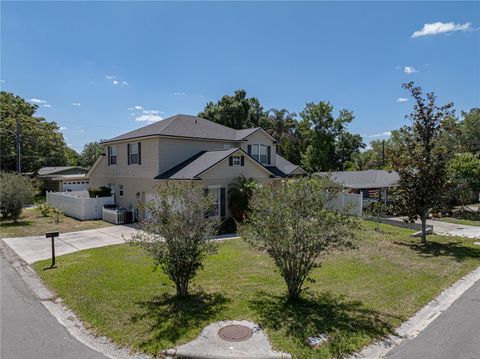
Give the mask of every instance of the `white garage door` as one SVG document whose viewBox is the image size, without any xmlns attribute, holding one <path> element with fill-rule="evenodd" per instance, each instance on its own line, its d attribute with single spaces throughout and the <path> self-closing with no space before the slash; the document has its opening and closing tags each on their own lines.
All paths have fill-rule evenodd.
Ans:
<svg viewBox="0 0 480 359">
<path fill-rule="evenodd" d="M 75 181 L 71 180 L 73 181 L 63 181 L 63 191 L 80 191 L 87 190 L 90 188 L 89 181 L 84 181 L 86 180 L 80 181 Z"/>
</svg>

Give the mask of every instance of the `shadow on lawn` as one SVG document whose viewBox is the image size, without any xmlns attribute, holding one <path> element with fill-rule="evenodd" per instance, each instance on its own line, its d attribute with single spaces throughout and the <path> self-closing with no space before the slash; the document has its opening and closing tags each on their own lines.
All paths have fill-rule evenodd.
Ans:
<svg viewBox="0 0 480 359">
<path fill-rule="evenodd" d="M 141 321 L 147 321 L 150 325 L 146 339 L 140 343 L 141 347 L 157 350 L 162 349 L 174 343 L 193 328 L 203 327 L 209 324 L 214 316 L 222 310 L 228 301 L 224 296 L 218 293 L 210 294 L 203 293 L 192 293 L 188 298 L 178 298 L 169 294 L 164 294 L 159 296 L 155 296 L 152 300 L 138 303 L 142 312 L 132 317 L 132 322 Z"/>
<path fill-rule="evenodd" d="M 283 296 L 275 296 L 270 293 L 259 292 L 254 300 L 250 301 L 250 307 L 258 314 L 260 323 L 264 328 L 285 331 L 286 335 L 306 345 L 307 338 L 325 333 L 331 337 L 330 344 L 332 352 L 338 354 L 347 352 L 352 350 L 348 338 L 354 336 L 361 335 L 371 337 L 381 337 L 392 332 L 393 328 L 386 320 L 393 317 L 365 307 L 361 301 L 350 301 L 344 297 L 327 292 L 317 295 L 303 293 L 303 298 L 298 301 L 289 301 Z M 403 318 L 394 317 L 401 320 Z"/>
<path fill-rule="evenodd" d="M 476 248 L 465 246 L 462 242 L 456 241 L 452 241 L 444 243 L 436 242 L 428 242 L 425 244 L 410 242 L 399 241 L 395 241 L 394 244 L 408 247 L 418 253 L 423 257 L 428 257 L 447 256 L 455 258 L 458 261 L 463 261 L 467 259 L 473 258 L 480 259 L 480 248 Z"/>
<path fill-rule="evenodd" d="M 8 219 L 2 219 L 0 222 L 0 226 L 3 227 L 18 227 L 31 225 L 34 222 L 27 220 L 20 220 L 15 223 L 10 219 L 6 218 Z"/>
</svg>

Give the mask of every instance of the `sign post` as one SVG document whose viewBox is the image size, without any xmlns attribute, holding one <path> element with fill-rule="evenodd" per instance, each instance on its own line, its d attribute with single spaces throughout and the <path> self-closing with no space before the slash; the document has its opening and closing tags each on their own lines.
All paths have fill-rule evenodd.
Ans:
<svg viewBox="0 0 480 359">
<path fill-rule="evenodd" d="M 55 263 L 55 253 L 54 238 L 59 236 L 59 232 L 58 231 L 54 232 L 56 231 L 52 232 L 48 232 L 45 234 L 46 238 L 51 238 L 52 257 L 52 262 L 50 267 L 49 268 L 49 269 L 54 268 L 56 268 Z"/>
</svg>

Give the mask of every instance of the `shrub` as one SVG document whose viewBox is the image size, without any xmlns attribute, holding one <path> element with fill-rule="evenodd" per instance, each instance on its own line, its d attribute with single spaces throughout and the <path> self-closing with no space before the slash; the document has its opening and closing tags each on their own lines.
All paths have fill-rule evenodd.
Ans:
<svg viewBox="0 0 480 359">
<path fill-rule="evenodd" d="M 111 195 L 111 190 L 109 187 L 103 186 L 99 186 L 101 187 L 93 187 L 89 189 L 89 192 L 90 198 L 101 197 L 110 197 Z"/>
<path fill-rule="evenodd" d="M 239 222 L 243 221 L 244 218 L 249 206 L 249 201 L 257 184 L 257 182 L 252 178 L 247 179 L 242 175 L 232 184 L 230 186 L 228 190 L 229 200 L 228 202 L 230 211 L 234 219 Z"/>
<path fill-rule="evenodd" d="M 287 285 L 289 299 L 298 299 L 304 283 L 312 269 L 320 265 L 319 257 L 333 249 L 351 246 L 354 232 L 358 225 L 358 220 L 339 211 L 331 209 L 331 202 L 338 192 L 332 184 L 324 179 L 304 178 L 299 180 L 284 181 L 278 185 L 259 186 L 250 200 L 250 210 L 247 218 L 243 224 L 239 224 L 239 234 L 250 244 L 256 248 L 267 253 L 274 261 Z"/>
<path fill-rule="evenodd" d="M 55 222 L 55 223 L 59 223 L 60 219 L 60 216 L 63 214 L 62 211 L 56 208 L 51 208 L 49 214 L 49 216 L 53 218 Z"/>
<path fill-rule="evenodd" d="M 37 191 L 34 181 L 29 178 L 13 173 L 2 172 L 0 175 L 0 205 L 2 217 L 11 217 L 15 223 L 17 222 L 25 205 L 32 203 Z"/>
<path fill-rule="evenodd" d="M 155 266 L 160 266 L 169 278 L 175 283 L 177 296 L 184 297 L 188 295 L 189 283 L 201 267 L 206 256 L 215 251 L 216 247 L 212 239 L 216 235 L 219 224 L 219 219 L 205 216 L 213 210 L 214 202 L 212 195 L 206 195 L 202 187 L 198 184 L 170 182 L 156 187 L 156 195 L 154 199 L 141 207 L 141 211 L 150 213 L 140 218 L 139 229 L 127 242 L 143 247 L 154 260 Z"/>
<path fill-rule="evenodd" d="M 40 212 L 43 218 L 49 216 L 50 210 L 51 212 L 52 207 L 48 205 L 48 204 L 44 202 L 37 207 Z"/>
</svg>

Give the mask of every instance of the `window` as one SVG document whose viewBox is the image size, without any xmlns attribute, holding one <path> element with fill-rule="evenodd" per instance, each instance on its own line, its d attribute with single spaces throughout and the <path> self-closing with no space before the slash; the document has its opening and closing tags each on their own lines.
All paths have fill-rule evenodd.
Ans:
<svg viewBox="0 0 480 359">
<path fill-rule="evenodd" d="M 233 156 L 233 165 L 236 166 L 240 166 L 241 164 L 241 156 Z"/>
<path fill-rule="evenodd" d="M 108 147 L 109 153 L 109 157 L 108 155 L 109 160 L 109 162 L 108 160 L 109 165 L 116 165 L 117 163 L 117 146 L 115 145 Z"/>
<path fill-rule="evenodd" d="M 225 188 L 217 185 L 213 185 L 207 187 L 206 192 L 213 197 L 214 205 L 212 211 L 208 215 L 211 217 L 225 217 L 226 205 L 226 201 Z"/>
<path fill-rule="evenodd" d="M 269 157 L 269 146 L 262 144 L 253 144 L 255 145 L 251 145 L 251 156 L 256 160 L 262 164 L 270 164 Z"/>
<path fill-rule="evenodd" d="M 124 187 L 123 185 L 119 185 L 119 196 L 122 197 L 123 197 L 124 193 Z"/>
<path fill-rule="evenodd" d="M 129 144 L 130 148 L 129 154 L 130 158 L 130 164 L 139 164 L 139 148 L 138 143 L 131 143 L 133 144 Z"/>
</svg>

